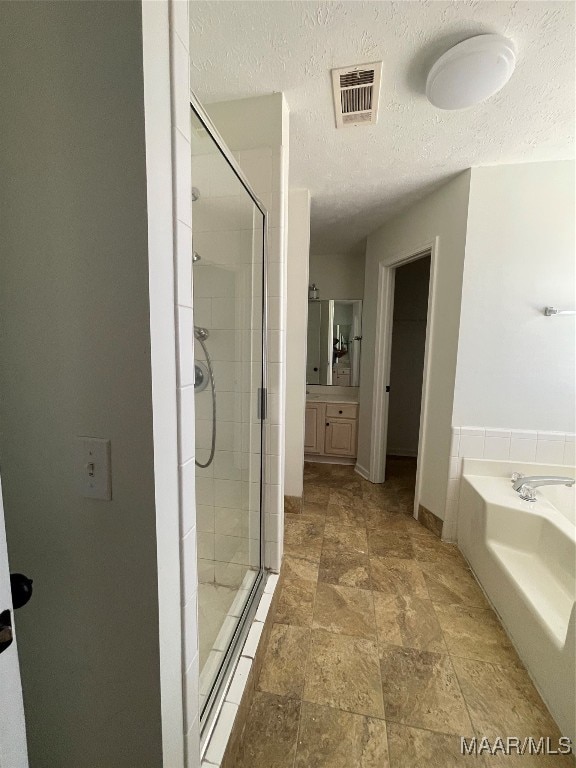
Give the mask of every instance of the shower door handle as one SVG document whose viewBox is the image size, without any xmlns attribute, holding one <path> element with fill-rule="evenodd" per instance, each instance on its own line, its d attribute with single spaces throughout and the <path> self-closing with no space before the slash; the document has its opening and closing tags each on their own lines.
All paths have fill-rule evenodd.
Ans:
<svg viewBox="0 0 576 768">
<path fill-rule="evenodd" d="M 259 417 L 263 422 L 267 417 L 267 388 L 258 388 L 258 411 Z"/>
</svg>

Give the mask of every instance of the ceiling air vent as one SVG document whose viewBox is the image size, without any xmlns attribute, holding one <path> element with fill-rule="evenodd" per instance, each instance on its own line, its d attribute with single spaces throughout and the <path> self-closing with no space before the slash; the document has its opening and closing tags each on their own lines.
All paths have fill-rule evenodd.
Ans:
<svg viewBox="0 0 576 768">
<path fill-rule="evenodd" d="M 332 77 L 336 122 L 336 127 L 340 128 L 350 125 L 375 124 L 377 121 L 382 62 L 378 62 L 340 69 L 332 70 Z"/>
</svg>

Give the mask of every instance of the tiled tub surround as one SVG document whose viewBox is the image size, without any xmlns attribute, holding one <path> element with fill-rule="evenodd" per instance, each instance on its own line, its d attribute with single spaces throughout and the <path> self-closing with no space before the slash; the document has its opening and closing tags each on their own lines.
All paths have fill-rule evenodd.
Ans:
<svg viewBox="0 0 576 768">
<path fill-rule="evenodd" d="M 570 466 L 576 464 L 576 434 L 570 433 L 475 427 L 452 427 L 449 474 L 446 505 L 442 538 L 446 541 L 456 541 L 459 493 L 463 458 L 518 461 Z"/>
<path fill-rule="evenodd" d="M 345 466 L 306 465 L 303 514 L 286 518 L 286 553 L 280 579 L 278 601 L 270 636 L 235 768 L 456 768 L 462 766 L 572 766 L 570 756 L 541 757 L 461 756 L 459 736 L 560 736 L 555 725 L 462 556 L 454 546 L 442 542 L 412 519 L 413 463 L 391 459 L 386 485 L 371 485 Z"/>
<path fill-rule="evenodd" d="M 464 459 L 459 508 L 458 544 L 502 620 L 527 668 L 565 734 L 576 742 L 576 584 L 576 540 L 574 518 L 576 503 L 575 489 L 562 486 L 546 486 L 536 489 L 536 502 L 524 502 L 511 487 L 510 478 L 513 471 L 528 475 L 549 475 L 575 477 L 574 467 Z"/>
</svg>

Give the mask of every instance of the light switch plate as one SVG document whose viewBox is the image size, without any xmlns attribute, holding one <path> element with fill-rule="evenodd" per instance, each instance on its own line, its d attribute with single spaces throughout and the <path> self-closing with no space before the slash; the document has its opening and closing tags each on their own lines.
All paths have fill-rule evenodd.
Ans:
<svg viewBox="0 0 576 768">
<path fill-rule="evenodd" d="M 111 479 L 111 448 L 110 441 L 106 439 L 90 437 L 78 437 L 78 481 L 80 495 L 84 497 L 105 500 L 111 500 L 112 496 Z"/>
</svg>

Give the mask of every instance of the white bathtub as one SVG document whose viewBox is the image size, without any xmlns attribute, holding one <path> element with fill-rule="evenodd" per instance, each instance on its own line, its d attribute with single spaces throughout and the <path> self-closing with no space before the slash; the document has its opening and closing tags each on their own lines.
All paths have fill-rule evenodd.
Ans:
<svg viewBox="0 0 576 768">
<path fill-rule="evenodd" d="M 538 487 L 536 502 L 523 502 L 512 488 L 510 477 L 514 471 L 528 475 L 555 475 L 576 477 L 573 467 L 464 459 L 461 485 L 458 521 L 458 545 L 500 617 L 521 658 L 563 734 L 576 741 L 576 563 L 576 490 L 562 486 Z"/>
</svg>

